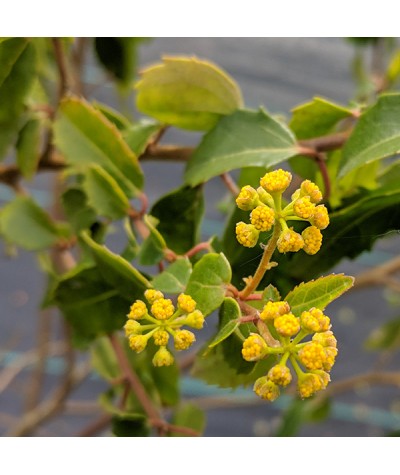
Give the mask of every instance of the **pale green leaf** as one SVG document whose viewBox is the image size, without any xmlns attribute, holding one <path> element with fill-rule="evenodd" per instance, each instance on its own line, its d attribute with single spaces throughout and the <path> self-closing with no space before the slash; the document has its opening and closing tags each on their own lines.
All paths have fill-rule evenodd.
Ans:
<svg viewBox="0 0 400 475">
<path fill-rule="evenodd" d="M 37 118 L 33 118 L 26 123 L 19 133 L 18 141 L 16 145 L 17 153 L 17 164 L 23 176 L 27 179 L 32 178 L 37 168 L 40 157 L 41 135 L 41 120 Z"/>
<path fill-rule="evenodd" d="M 71 97 L 62 101 L 60 108 L 60 112 L 55 123 L 55 143 L 65 156 L 68 163 L 79 169 L 83 169 L 88 166 L 97 165 L 104 168 L 119 184 L 123 191 L 131 196 L 135 194 L 135 188 L 141 188 L 143 184 L 143 175 L 136 156 L 124 141 L 120 132 L 115 125 L 108 121 L 104 115 L 84 100 L 77 98 Z"/>
<path fill-rule="evenodd" d="M 222 321 L 227 322 L 219 331 L 215 337 L 211 341 L 208 345 L 209 348 L 216 346 L 227 338 L 238 328 L 240 324 L 239 319 L 241 317 L 241 313 L 240 308 L 236 300 L 232 298 L 228 297 L 224 299 L 223 306 L 220 310 L 224 313 L 221 316 Z"/>
<path fill-rule="evenodd" d="M 35 203 L 31 198 L 21 196 L 16 198 L 4 207 L 0 212 L 0 233 L 9 241 L 28 250 L 35 251 L 47 248 L 55 244 L 60 237 L 60 232 L 58 228 L 46 212 Z"/>
<path fill-rule="evenodd" d="M 185 173 L 185 182 L 193 186 L 208 180 L 213 177 L 234 169 L 253 166 L 271 167 L 297 154 L 297 151 L 294 138 L 289 129 L 262 110 L 257 111 L 247 110 L 239 110 L 229 116 L 222 118 L 216 126 L 205 136 L 188 163 Z"/>
<path fill-rule="evenodd" d="M 179 258 L 166 269 L 166 270 L 159 274 L 153 279 L 152 284 L 154 288 L 163 292 L 175 294 L 185 292 L 188 281 L 192 271 L 192 266 L 188 258 Z"/>
<path fill-rule="evenodd" d="M 126 142 L 136 155 L 140 156 L 144 151 L 154 135 L 160 130 L 161 126 L 159 123 L 145 119 L 144 119 L 132 125 L 124 131 L 123 136 Z"/>
<path fill-rule="evenodd" d="M 142 244 L 139 254 L 139 262 L 144 265 L 152 265 L 156 264 L 162 260 L 164 256 L 164 252 L 167 247 L 165 240 L 157 229 L 158 219 L 153 217 L 154 216 L 146 215 L 144 217 L 144 221 L 149 231 L 149 235 Z"/>
<path fill-rule="evenodd" d="M 88 196 L 88 204 L 96 210 L 99 215 L 115 219 L 118 219 L 126 216 L 130 207 L 129 200 L 120 187 L 117 181 L 101 167 L 96 165 L 92 165 L 85 171 L 84 176 L 83 188 Z"/>
<path fill-rule="evenodd" d="M 345 118 L 352 116 L 352 111 L 349 109 L 320 97 L 315 97 L 309 102 L 295 107 L 292 111 L 292 118 L 289 125 L 291 129 L 296 135 L 297 139 L 307 139 L 324 135 L 330 132 L 337 123 Z"/>
<path fill-rule="evenodd" d="M 225 295 L 225 285 L 229 283 L 231 279 L 231 270 L 230 265 L 223 253 L 217 254 L 211 253 L 205 255 L 195 264 L 186 289 L 186 293 L 192 296 L 197 303 L 197 308 L 202 311 L 205 316 L 209 315 L 212 311 L 218 308 L 223 302 Z"/>
<path fill-rule="evenodd" d="M 192 403 L 187 403 L 180 406 L 174 411 L 172 418 L 172 424 L 176 426 L 183 427 L 187 427 L 193 429 L 201 435 L 204 430 L 206 423 L 206 417 L 204 411 L 194 404 Z M 170 435 L 180 437 L 185 436 L 181 433 L 172 431 Z"/>
<path fill-rule="evenodd" d="M 358 168 L 367 163 L 393 155 L 400 151 L 400 94 L 385 94 L 380 97 L 375 105 L 370 108 L 362 115 L 345 145 L 343 151 L 343 158 L 339 168 L 339 173 L 338 178 L 341 178 L 351 171 Z"/>
<path fill-rule="evenodd" d="M 327 305 L 352 287 L 354 283 L 354 278 L 343 274 L 332 275 L 321 277 L 306 283 L 302 283 L 288 293 L 284 300 L 288 302 L 291 308 L 292 313 L 299 317 L 302 312 L 309 310 L 314 307 L 323 311 Z"/>
<path fill-rule="evenodd" d="M 195 58 L 179 57 L 164 57 L 162 63 L 149 67 L 142 72 L 141 80 L 137 84 L 137 108 L 142 112 L 159 120 L 164 123 L 191 130 L 207 130 L 213 127 L 221 116 L 229 114 L 242 106 L 242 99 L 240 90 L 235 82 L 223 71 L 212 63 Z"/>
</svg>

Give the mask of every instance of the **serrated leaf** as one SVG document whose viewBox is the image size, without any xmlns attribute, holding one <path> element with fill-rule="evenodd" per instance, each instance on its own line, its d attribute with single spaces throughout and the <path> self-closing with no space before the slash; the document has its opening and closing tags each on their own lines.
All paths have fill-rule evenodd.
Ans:
<svg viewBox="0 0 400 475">
<path fill-rule="evenodd" d="M 136 84 L 137 94 L 137 106 L 138 110 L 167 124 L 191 130 L 208 130 L 213 127 L 221 116 L 231 113 L 242 106 L 242 99 L 240 90 L 235 82 L 223 71 L 212 63 L 195 58 L 179 57 L 163 57 L 163 62 L 147 68 L 142 73 L 140 81 Z"/>
<path fill-rule="evenodd" d="M 133 290 L 131 300 L 120 296 L 118 290 L 103 278 L 97 267 L 82 265 L 75 268 L 60 279 L 54 293 L 54 301 L 63 313 L 71 325 L 74 335 L 78 340 L 88 342 L 92 339 L 109 333 L 121 329 L 125 322 L 129 307 L 135 297 L 138 293 Z"/>
<path fill-rule="evenodd" d="M 201 186 L 192 188 L 184 186 L 165 195 L 158 200 L 151 208 L 150 214 L 158 219 L 157 229 L 165 239 L 167 247 L 171 249 L 178 254 L 183 254 L 194 246 L 198 241 L 201 221 L 204 210 L 203 190 Z"/>
<path fill-rule="evenodd" d="M 209 342 L 208 347 L 212 348 L 220 343 L 227 338 L 238 328 L 240 324 L 239 319 L 241 317 L 241 313 L 240 308 L 236 300 L 232 298 L 228 297 L 224 299 L 223 304 L 221 308 L 221 313 L 220 317 L 223 322 L 227 322 L 223 326 L 218 332 L 216 336 Z"/>
<path fill-rule="evenodd" d="M 163 292 L 174 294 L 181 293 L 185 291 L 188 281 L 192 271 L 192 266 L 188 258 L 179 258 L 164 271 L 153 278 L 152 283 L 154 288 Z"/>
<path fill-rule="evenodd" d="M 0 43 L 0 159 L 4 155 L 8 147 L 16 134 L 19 124 L 20 116 L 24 109 L 24 103 L 31 89 L 36 77 L 36 57 L 34 48 L 26 38 L 10 38 Z"/>
<path fill-rule="evenodd" d="M 303 311 L 306 311 L 314 307 L 323 311 L 327 305 L 352 287 L 354 283 L 354 278 L 343 274 L 332 275 L 321 277 L 315 280 L 300 284 L 287 294 L 284 300 L 288 302 L 291 308 L 291 312 L 296 316 L 299 317 Z"/>
<path fill-rule="evenodd" d="M 128 128 L 124 131 L 123 136 L 126 142 L 138 157 L 143 153 L 154 135 L 160 130 L 161 126 L 159 123 L 145 119 L 140 121 L 133 124 Z"/>
<path fill-rule="evenodd" d="M 82 186 L 86 193 L 88 198 L 88 203 L 92 208 L 96 210 L 99 215 L 114 219 L 118 219 L 126 216 L 130 207 L 129 200 L 120 187 L 117 181 L 101 167 L 97 165 L 92 165 L 84 172 L 84 180 Z"/>
<path fill-rule="evenodd" d="M 172 424 L 177 426 L 190 428 L 196 431 L 200 436 L 204 430 L 206 423 L 206 419 L 204 411 L 202 410 L 196 405 L 192 403 L 186 403 L 175 410 L 172 417 Z M 185 436 L 181 433 L 175 432 L 171 432 L 170 436 L 175 436 L 180 437 Z"/>
<path fill-rule="evenodd" d="M 35 174 L 40 157 L 41 135 L 41 120 L 37 118 L 31 118 L 20 131 L 16 145 L 17 153 L 17 164 L 24 178 L 29 179 Z"/>
<path fill-rule="evenodd" d="M 195 264 L 186 289 L 186 293 L 192 296 L 197 303 L 197 307 L 206 316 L 219 307 L 223 302 L 225 294 L 225 285 L 229 283 L 231 279 L 231 269 L 229 263 L 223 253 L 217 254 L 211 253 L 205 255 Z"/>
<path fill-rule="evenodd" d="M 271 167 L 297 154 L 294 137 L 288 128 L 270 116 L 263 110 L 254 111 L 250 110 L 239 110 L 229 116 L 222 118 L 214 128 L 204 136 L 202 141 L 188 162 L 185 174 L 185 182 L 193 186 L 206 181 L 213 177 L 237 168 L 256 166 Z"/>
<path fill-rule="evenodd" d="M 97 264 L 100 275 L 113 287 L 118 290 L 119 294 L 132 301 L 135 297 L 140 297 L 147 288 L 152 286 L 143 275 L 122 257 L 114 253 L 104 246 L 97 243 L 91 239 L 87 233 L 83 232 L 81 234 L 82 239 L 90 248 Z"/>
<path fill-rule="evenodd" d="M 351 135 L 343 148 L 343 159 L 340 165 L 338 178 L 341 178 L 351 171 L 373 161 L 384 158 L 397 153 L 400 151 L 400 94 L 386 94 L 379 97 L 377 103 L 364 112 L 355 127 Z"/>
<path fill-rule="evenodd" d="M 262 294 L 262 301 L 265 302 L 271 301 L 274 302 L 282 300 L 279 292 L 278 289 L 271 284 L 269 284 L 264 290 Z"/>
<path fill-rule="evenodd" d="M 61 236 L 59 229 L 46 212 L 35 203 L 31 198 L 19 196 L 3 208 L 0 212 L 0 233 L 9 241 L 30 251 L 36 251 L 47 248 L 55 244 Z"/>
<path fill-rule="evenodd" d="M 290 128 L 295 134 L 298 139 L 307 139 L 328 134 L 337 123 L 347 117 L 352 117 L 352 111 L 349 109 L 320 97 L 314 97 L 311 101 L 300 105 L 292 109 L 292 118 L 289 124 Z"/>
<path fill-rule="evenodd" d="M 62 101 L 59 110 L 59 114 L 54 126 L 55 134 L 55 142 L 66 158 L 67 162 L 79 170 L 92 165 L 97 165 L 103 168 L 117 181 L 119 185 L 128 196 L 132 196 L 137 193 L 136 188 L 141 188 L 143 184 L 143 175 L 136 156 L 124 141 L 120 132 L 115 125 L 108 121 L 105 116 L 88 103 L 82 99 L 71 97 Z"/>
<path fill-rule="evenodd" d="M 114 124 L 119 130 L 123 131 L 129 127 L 131 123 L 126 117 L 116 110 L 112 108 L 105 104 L 93 100 L 92 104 L 94 108 L 98 110 L 106 117 L 108 121 Z"/>
<path fill-rule="evenodd" d="M 158 230 L 157 227 L 159 223 L 157 218 L 149 215 L 144 215 L 144 221 L 146 225 L 149 230 L 149 235 L 144 241 L 139 252 L 139 260 L 140 264 L 145 265 L 153 265 L 158 263 L 162 260 L 164 256 L 164 252 L 167 247 L 167 245 L 163 237 Z"/>
</svg>

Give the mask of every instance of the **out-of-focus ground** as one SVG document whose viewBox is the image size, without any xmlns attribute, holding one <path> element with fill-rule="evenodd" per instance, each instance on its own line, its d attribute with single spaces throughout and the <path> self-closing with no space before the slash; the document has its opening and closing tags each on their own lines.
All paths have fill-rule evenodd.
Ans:
<svg viewBox="0 0 400 475">
<path fill-rule="evenodd" d="M 158 38 L 143 44 L 140 50 L 140 62 L 142 66 L 155 62 L 163 55 L 190 54 L 213 61 L 226 70 L 239 83 L 248 107 L 265 106 L 270 112 L 288 115 L 291 108 L 318 95 L 346 104 L 353 97 L 354 85 L 349 71 L 354 49 L 342 39 L 329 38 Z M 34 348 L 36 340 L 38 309 L 45 286 L 44 278 L 38 269 L 37 258 L 32 254 L 20 251 L 15 259 L 7 258 L 4 251 L 0 257 L 0 369 L 12 368 L 23 352 Z M 364 341 L 373 329 L 396 315 L 399 309 L 387 302 L 397 298 L 382 288 L 370 288 L 349 293 L 329 306 L 329 312 L 339 343 L 340 353 L 332 374 L 333 381 L 370 371 L 376 363 L 376 354 L 365 350 Z M 286 396 L 273 406 L 261 401 L 250 390 L 225 391 L 185 377 L 182 386 L 184 398 L 198 398 L 207 410 L 208 421 L 205 436 L 260 436 L 273 435 L 280 422 L 281 409 L 291 401 Z M 392 387 L 371 387 L 365 384 L 335 398 L 330 417 L 322 423 L 302 426 L 299 436 L 380 436 L 400 428 L 400 390 Z M 36 435 L 68 436 L 75 434 L 100 413 L 95 399 L 106 385 L 93 373 L 74 392 L 63 414 L 44 424 Z M 30 373 L 25 369 L 2 393 L 0 379 L 0 434 L 4 434 L 8 426 L 18 421 L 31 385 Z M 143 166 L 147 180 L 145 190 L 151 201 L 180 185 L 183 168 L 181 164 L 147 163 Z M 380 240 L 371 253 L 365 254 L 353 262 L 343 261 L 334 271 L 355 275 L 371 266 L 379 264 L 398 254 L 400 239 L 395 232 Z M 203 235 L 211 235 L 221 230 L 225 218 L 215 206 L 227 193 L 219 179 L 214 179 L 206 187 L 207 206 L 203 229 Z M 86 81 L 97 100 L 119 107 L 119 100 L 111 84 L 106 82 L 91 61 L 86 69 Z M 51 176 L 43 174 L 29 186 L 35 198 L 45 205 L 50 203 Z M 49 393 L 62 370 L 62 360 L 56 356 L 49 360 L 43 395 Z M 194 144 L 198 138 L 196 134 L 168 131 L 165 142 Z M 9 191 L 0 185 L 0 199 L 2 203 L 9 198 Z M 395 358 L 384 368 L 393 369 L 399 366 L 399 358 Z M 208 322 L 208 333 L 212 332 L 216 319 Z M 55 334 L 57 330 L 57 317 L 53 316 Z M 117 247 L 119 239 L 117 234 L 113 238 Z"/>
</svg>

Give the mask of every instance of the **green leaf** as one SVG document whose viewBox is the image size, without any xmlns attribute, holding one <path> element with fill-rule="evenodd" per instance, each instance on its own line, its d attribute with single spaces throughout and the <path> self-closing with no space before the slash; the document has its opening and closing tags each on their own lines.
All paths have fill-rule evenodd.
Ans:
<svg viewBox="0 0 400 475">
<path fill-rule="evenodd" d="M 150 434 L 150 430 L 147 423 L 147 420 L 143 418 L 139 420 L 135 417 L 134 421 L 131 418 L 114 416 L 112 420 L 112 431 L 115 436 L 120 437 L 145 437 Z"/>
<path fill-rule="evenodd" d="M 197 303 L 197 307 L 206 316 L 219 307 L 223 302 L 225 294 L 225 285 L 229 283 L 231 279 L 231 269 L 229 263 L 223 253 L 217 254 L 211 253 L 205 255 L 195 264 L 186 289 L 186 293 L 192 296 Z"/>
<path fill-rule="evenodd" d="M 90 348 L 90 358 L 91 364 L 95 371 L 106 380 L 111 381 L 117 379 L 121 374 L 121 369 L 110 341 L 107 337 L 101 337 L 94 341 Z"/>
<path fill-rule="evenodd" d="M 271 284 L 269 284 L 264 290 L 262 294 L 262 301 L 266 303 L 269 301 L 275 302 L 276 301 L 280 301 L 281 299 L 280 293 L 279 293 L 278 289 Z"/>
<path fill-rule="evenodd" d="M 41 135 L 41 120 L 37 118 L 31 118 L 24 126 L 19 133 L 18 141 L 16 145 L 17 151 L 17 164 L 22 174 L 26 179 L 30 179 L 36 171 L 40 157 Z"/>
<path fill-rule="evenodd" d="M 211 341 L 208 345 L 209 348 L 212 348 L 227 338 L 238 328 L 240 324 L 239 319 L 241 317 L 241 313 L 240 308 L 236 300 L 232 298 L 228 297 L 224 299 L 223 304 L 221 308 L 221 319 L 225 322 L 227 322 L 219 331 L 215 337 Z"/>
<path fill-rule="evenodd" d="M 307 139 L 328 134 L 339 121 L 352 116 L 352 111 L 349 109 L 331 102 L 321 97 L 314 97 L 311 101 L 296 107 L 292 110 L 292 118 L 289 125 L 291 129 L 295 134 L 298 139 Z"/>
<path fill-rule="evenodd" d="M 288 302 L 294 315 L 299 317 L 301 313 L 315 307 L 323 311 L 327 305 L 352 287 L 354 283 L 354 278 L 343 274 L 333 274 L 328 276 L 318 278 L 309 282 L 300 284 L 287 294 L 284 300 Z"/>
<path fill-rule="evenodd" d="M 114 219 L 118 219 L 126 216 L 130 207 L 129 200 L 120 187 L 117 181 L 101 167 L 97 165 L 92 165 L 85 171 L 84 178 L 83 187 L 88 197 L 88 203 L 92 208 L 96 210 L 99 215 Z"/>
<path fill-rule="evenodd" d="M 137 65 L 137 53 L 138 45 L 145 40 L 145 38 L 125 37 L 97 37 L 94 44 L 97 57 L 102 65 L 117 81 L 121 85 L 123 89 L 128 89 L 134 79 Z"/>
<path fill-rule="evenodd" d="M 71 325 L 76 339 L 87 342 L 99 336 L 121 329 L 125 322 L 129 307 L 135 297 L 135 290 L 133 286 L 132 299 L 128 299 L 120 296 L 118 290 L 104 279 L 97 268 L 82 265 L 75 268 L 61 278 L 54 292 L 54 301 Z"/>
<path fill-rule="evenodd" d="M 271 117 L 263 110 L 256 111 L 248 110 L 239 110 L 229 116 L 222 118 L 214 128 L 205 136 L 188 163 L 185 174 L 185 182 L 193 186 L 208 180 L 213 177 L 237 168 L 255 166 L 271 167 L 297 154 L 294 137 L 284 125 Z"/>
<path fill-rule="evenodd" d="M 394 83 L 399 79 L 400 75 L 400 50 L 398 50 L 393 56 L 390 61 L 387 71 L 386 76 L 389 83 Z"/>
<path fill-rule="evenodd" d="M 55 244 L 61 236 L 59 229 L 44 210 L 37 205 L 31 198 L 19 196 L 3 208 L 0 212 L 0 233 L 9 241 L 30 251 L 36 251 L 47 248 Z"/>
<path fill-rule="evenodd" d="M 140 121 L 135 123 L 124 131 L 123 136 L 126 142 L 136 155 L 139 156 L 143 153 L 154 135 L 160 130 L 161 126 L 159 123 L 146 119 Z"/>
<path fill-rule="evenodd" d="M 117 388 L 111 388 L 111 389 L 101 394 L 98 399 L 99 405 L 107 412 L 116 416 L 119 420 L 134 421 L 144 421 L 146 418 L 143 413 L 124 410 L 115 405 L 115 397 L 118 393 Z"/>
<path fill-rule="evenodd" d="M 117 289 L 119 294 L 132 301 L 136 298 L 140 297 L 147 288 L 152 286 L 145 277 L 129 263 L 119 255 L 113 253 L 106 247 L 97 243 L 91 239 L 87 233 L 81 232 L 81 239 L 90 247 L 98 267 L 98 272 L 113 288 Z"/>
<path fill-rule="evenodd" d="M 66 215 L 70 224 L 76 232 L 90 228 L 96 221 L 96 213 L 88 204 L 86 195 L 79 187 L 71 187 L 64 192 L 61 197 L 61 201 Z"/>
<path fill-rule="evenodd" d="M 123 220 L 123 228 L 127 237 L 127 244 L 124 250 L 121 255 L 125 260 L 130 261 L 135 258 L 139 251 L 139 245 L 137 242 L 136 237 L 133 231 L 129 216 Z"/>
<path fill-rule="evenodd" d="M 102 113 L 106 118 L 110 122 L 116 126 L 119 130 L 124 132 L 130 125 L 130 121 L 123 115 L 119 112 L 105 104 L 95 101 L 92 102 L 93 107 Z"/>
<path fill-rule="evenodd" d="M 88 103 L 81 99 L 71 97 L 63 100 L 60 106 L 59 114 L 54 126 L 55 132 L 55 142 L 57 146 L 66 157 L 67 162 L 79 170 L 92 165 L 97 165 L 103 168 L 113 177 L 128 196 L 132 196 L 137 192 L 136 188 L 141 188 L 143 184 L 143 175 L 136 156 L 124 141 L 120 132 L 115 125 L 108 121 L 105 116 Z"/>
<path fill-rule="evenodd" d="M 0 158 L 4 155 L 13 139 L 16 134 L 19 124 L 20 117 L 24 109 L 24 103 L 31 89 L 36 77 L 36 57 L 34 48 L 26 38 L 11 38 L 0 43 Z"/>
<path fill-rule="evenodd" d="M 204 209 L 203 191 L 202 187 L 197 187 L 193 188 L 187 187 L 182 187 L 164 196 L 151 207 L 150 214 L 159 220 L 157 228 L 165 240 L 167 247 L 179 254 L 183 254 L 194 246 L 198 241 L 200 229 L 200 225 Z"/>
<path fill-rule="evenodd" d="M 145 265 L 154 265 L 158 263 L 162 260 L 164 256 L 164 252 L 167 247 L 167 245 L 163 237 L 157 229 L 158 223 L 158 219 L 152 216 L 146 215 L 144 217 L 144 221 L 146 225 L 149 230 L 149 235 L 142 244 L 139 254 L 139 260 L 140 264 Z"/>
<path fill-rule="evenodd" d="M 343 159 L 340 165 L 338 178 L 341 178 L 351 171 L 358 168 L 363 165 L 382 158 L 398 153 L 400 150 L 400 94 L 385 94 L 380 97 L 375 105 L 371 107 L 362 115 L 345 145 L 343 151 Z"/>
<path fill-rule="evenodd" d="M 163 63 L 152 66 L 142 72 L 141 80 L 136 84 L 137 94 L 137 106 L 138 110 L 167 124 L 191 130 L 208 130 L 213 127 L 221 116 L 229 114 L 242 106 L 242 99 L 240 90 L 235 82 L 223 71 L 212 63 L 195 58 L 177 57 L 163 57 Z"/>
<path fill-rule="evenodd" d="M 373 331 L 366 341 L 365 345 L 367 349 L 373 350 L 394 349 L 400 347 L 400 318 L 396 318 L 386 323 L 379 328 Z"/>
<path fill-rule="evenodd" d="M 149 369 L 160 397 L 160 401 L 163 406 L 172 406 L 177 405 L 180 399 L 179 382 L 180 371 L 178 366 L 175 362 L 173 365 L 165 367 L 154 367 L 149 357 Z"/>
<path fill-rule="evenodd" d="M 185 291 L 188 281 L 192 271 L 192 266 L 188 258 L 179 258 L 164 271 L 154 277 L 152 284 L 154 288 L 163 292 L 174 294 L 181 293 Z"/>
<path fill-rule="evenodd" d="M 190 428 L 196 431 L 200 435 L 202 434 L 205 428 L 206 422 L 205 412 L 196 405 L 192 403 L 187 403 L 180 406 L 174 411 L 172 419 L 172 424 L 177 426 Z M 181 437 L 185 435 L 184 434 L 176 432 L 171 432 L 171 436 Z"/>
</svg>

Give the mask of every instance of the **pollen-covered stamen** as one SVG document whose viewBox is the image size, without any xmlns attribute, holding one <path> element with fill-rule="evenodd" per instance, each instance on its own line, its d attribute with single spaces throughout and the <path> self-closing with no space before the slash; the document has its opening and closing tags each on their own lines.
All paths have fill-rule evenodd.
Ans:
<svg viewBox="0 0 400 475">
<path fill-rule="evenodd" d="M 201 311 L 199 310 L 194 310 L 194 311 L 188 314 L 182 323 L 185 325 L 189 326 L 196 329 L 202 329 L 204 324 L 205 318 Z"/>
<path fill-rule="evenodd" d="M 312 255 L 316 254 L 320 250 L 322 243 L 322 234 L 320 230 L 315 226 L 308 226 L 302 233 L 302 237 L 304 241 L 304 245 L 303 249 L 307 254 Z"/>
<path fill-rule="evenodd" d="M 245 211 L 249 211 L 255 208 L 259 203 L 259 196 L 256 190 L 252 186 L 247 185 L 242 188 L 239 194 L 236 199 L 236 203 L 239 209 L 241 209 Z"/>
<path fill-rule="evenodd" d="M 274 322 L 274 326 L 277 331 L 281 336 L 286 337 L 290 337 L 295 335 L 299 332 L 300 328 L 300 320 L 291 313 L 288 313 L 275 318 Z"/>
<path fill-rule="evenodd" d="M 278 251 L 282 253 L 291 252 L 296 252 L 304 247 L 304 242 L 302 236 L 293 230 L 292 228 L 282 231 L 277 243 L 277 247 Z"/>
<path fill-rule="evenodd" d="M 129 338 L 129 345 L 131 349 L 137 353 L 141 352 L 146 348 L 149 336 L 145 335 L 131 335 Z"/>
<path fill-rule="evenodd" d="M 260 231 L 255 228 L 252 224 L 247 224 L 243 222 L 239 222 L 236 226 L 236 236 L 239 243 L 245 247 L 249 247 L 250 248 L 254 247 L 257 243 L 259 236 Z"/>
<path fill-rule="evenodd" d="M 147 309 L 146 305 L 143 301 L 139 300 L 135 300 L 137 301 L 133 303 L 130 308 L 130 313 L 128 314 L 128 318 L 130 319 L 137 320 L 142 319 L 147 313 Z"/>
<path fill-rule="evenodd" d="M 152 304 L 151 309 L 151 313 L 159 320 L 165 320 L 171 317 L 174 313 L 175 309 L 170 299 L 161 298 L 159 299 L 158 299 Z"/>
<path fill-rule="evenodd" d="M 302 182 L 300 189 L 300 195 L 303 196 L 309 196 L 310 200 L 312 203 L 316 203 L 320 202 L 323 198 L 322 194 L 318 186 L 309 180 L 306 180 Z"/>
<path fill-rule="evenodd" d="M 337 341 L 332 331 L 329 331 L 331 330 L 320 333 L 316 333 L 312 338 L 313 341 L 319 343 L 324 347 L 329 347 L 336 348 L 337 346 Z"/>
<path fill-rule="evenodd" d="M 178 296 L 177 304 L 178 302 L 178 308 L 187 313 L 193 312 L 194 311 L 196 307 L 196 303 L 194 299 L 189 295 L 183 294 L 183 293 Z"/>
<path fill-rule="evenodd" d="M 276 302 L 269 301 L 264 307 L 260 314 L 260 318 L 264 321 L 273 321 L 277 317 L 286 314 L 290 312 L 290 307 L 288 303 L 284 301 Z"/>
<path fill-rule="evenodd" d="M 302 347 L 298 353 L 299 358 L 301 363 L 309 370 L 316 370 L 324 368 L 324 364 L 327 360 L 325 349 L 321 344 L 313 341 L 308 343 L 303 347 Z"/>
<path fill-rule="evenodd" d="M 155 345 L 160 346 L 165 346 L 168 344 L 169 336 L 168 332 L 164 330 L 158 330 L 153 334 L 153 338 Z"/>
<path fill-rule="evenodd" d="M 165 346 L 161 346 L 157 352 L 155 354 L 152 361 L 153 365 L 157 367 L 168 366 L 172 365 L 174 361 L 174 359 L 171 353 L 169 352 Z"/>
<path fill-rule="evenodd" d="M 315 209 L 315 205 L 311 202 L 309 197 L 305 195 L 305 197 L 297 199 L 294 203 L 293 206 L 293 210 L 296 216 L 297 216 L 304 219 L 309 219 L 313 216 Z"/>
<path fill-rule="evenodd" d="M 276 384 L 284 387 L 288 385 L 292 380 L 292 375 L 289 368 L 286 366 L 281 364 L 277 364 L 270 369 L 268 373 L 268 379 L 275 383 Z"/>
<path fill-rule="evenodd" d="M 124 326 L 126 336 L 134 335 L 137 334 L 141 333 L 141 324 L 135 320 L 131 319 L 129 319 Z"/>
<path fill-rule="evenodd" d="M 260 184 L 267 192 L 272 193 L 281 192 L 285 191 L 290 184 L 292 179 L 292 176 L 290 172 L 281 169 L 275 170 L 277 171 L 270 172 L 265 175 L 260 180 Z"/>
<path fill-rule="evenodd" d="M 250 216 L 251 223 L 257 230 L 262 231 L 269 231 L 272 227 L 275 221 L 275 214 L 273 209 L 265 205 L 257 206 L 251 213 Z"/>
<path fill-rule="evenodd" d="M 323 205 L 319 205 L 315 207 L 315 208 L 313 216 L 310 221 L 312 225 L 313 225 L 319 229 L 325 229 L 329 224 L 329 217 L 327 208 Z"/>
<path fill-rule="evenodd" d="M 264 339 L 258 334 L 253 333 L 244 341 L 242 350 L 242 354 L 243 358 L 247 361 L 256 361 L 264 357 L 267 351 L 268 346 Z"/>
<path fill-rule="evenodd" d="M 298 383 L 298 392 L 301 398 L 306 398 L 310 397 L 323 388 L 323 384 L 321 378 L 317 374 L 311 373 L 305 373 L 299 378 Z"/>
<path fill-rule="evenodd" d="M 254 392 L 260 397 L 271 402 L 277 399 L 280 393 L 279 386 L 272 381 L 267 378 L 269 377 L 265 376 L 257 379 L 253 387 Z"/>
<path fill-rule="evenodd" d="M 144 295 L 147 301 L 151 304 L 155 302 L 155 301 L 164 297 L 163 293 L 160 291 L 153 289 L 147 289 L 144 293 Z"/>
<path fill-rule="evenodd" d="M 300 317 L 301 323 L 302 328 L 309 333 L 314 332 L 325 332 L 329 330 L 330 326 L 330 319 L 319 309 L 314 308 L 309 311 L 303 311 Z"/>
<path fill-rule="evenodd" d="M 179 330 L 174 333 L 174 343 L 175 349 L 179 351 L 188 349 L 194 342 L 195 340 L 195 336 L 191 331 L 187 330 Z"/>
</svg>

